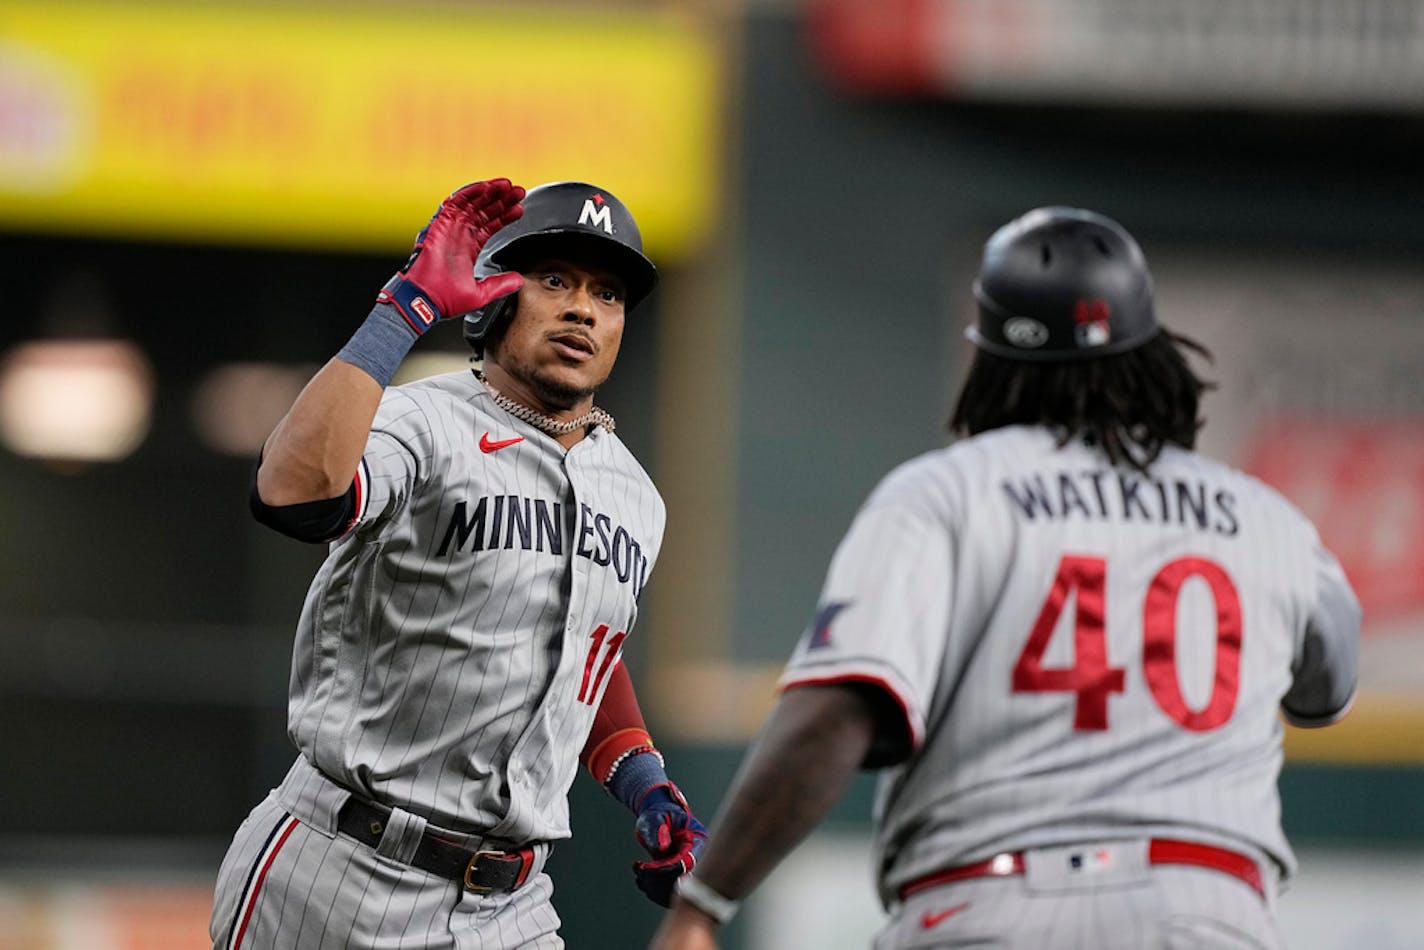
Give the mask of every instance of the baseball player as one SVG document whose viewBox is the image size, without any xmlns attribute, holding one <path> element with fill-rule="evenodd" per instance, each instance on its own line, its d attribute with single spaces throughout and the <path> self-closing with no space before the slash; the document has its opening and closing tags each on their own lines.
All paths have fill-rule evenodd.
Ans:
<svg viewBox="0 0 1424 950">
<path fill-rule="evenodd" d="M 592 401 L 616 360 L 626 315 L 652 291 L 657 276 L 628 208 L 606 190 L 581 182 L 556 182 L 527 192 L 503 179 L 467 184 L 440 204 L 404 267 L 384 286 L 368 319 L 308 385 L 269 438 L 255 474 L 251 505 L 258 520 L 297 539 L 331 542 L 298 621 L 290 682 L 289 733 L 299 753 L 286 778 L 243 822 L 220 868 L 210 929 L 215 948 L 562 948 L 545 866 L 552 842 L 570 835 L 567 795 L 580 763 L 635 814 L 635 831 L 651 858 L 634 866 L 637 885 L 666 906 L 676 878 L 695 862 L 706 832 L 664 770 L 620 657 L 664 534 L 665 506 L 647 474 L 614 434 L 614 420 Z M 478 368 L 391 387 L 391 378 L 411 345 L 438 320 L 461 319 Z"/>
<path fill-rule="evenodd" d="M 1281 828 L 1277 781 L 1282 755 L 1279 713 L 1298 726 L 1324 726 L 1345 714 L 1355 689 L 1360 609 L 1339 565 L 1301 514 L 1266 485 L 1193 451 L 1203 384 L 1185 359 L 1198 346 L 1157 324 L 1149 273 L 1137 244 L 1117 223 L 1090 211 L 1051 206 L 1031 211 L 992 234 L 975 285 L 979 317 L 968 333 L 977 349 L 950 424 L 961 440 L 896 467 L 865 502 L 833 557 L 814 619 L 785 668 L 779 702 L 734 781 L 706 852 L 652 943 L 660 950 L 713 947 L 716 925 L 829 810 L 857 768 L 882 768 L 875 818 L 878 894 L 889 914 L 876 948 L 1279 948 L 1272 906 L 1296 864 Z"/>
</svg>

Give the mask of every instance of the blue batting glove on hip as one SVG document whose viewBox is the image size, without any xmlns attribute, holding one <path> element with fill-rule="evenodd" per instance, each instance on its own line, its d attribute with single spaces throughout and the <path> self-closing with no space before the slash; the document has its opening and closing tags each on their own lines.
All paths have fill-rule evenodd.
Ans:
<svg viewBox="0 0 1424 950">
<path fill-rule="evenodd" d="M 650 788 L 639 801 L 636 809 L 635 832 L 640 845 L 650 854 L 652 860 L 633 863 L 636 885 L 650 899 L 665 908 L 671 905 L 677 879 L 692 870 L 705 847 L 708 836 L 707 829 L 691 811 L 685 798 L 671 781 Z"/>
</svg>

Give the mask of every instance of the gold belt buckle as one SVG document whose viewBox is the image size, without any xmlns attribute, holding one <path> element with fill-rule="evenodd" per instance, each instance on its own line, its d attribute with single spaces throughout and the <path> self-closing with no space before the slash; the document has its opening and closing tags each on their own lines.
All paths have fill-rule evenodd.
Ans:
<svg viewBox="0 0 1424 950">
<path fill-rule="evenodd" d="M 482 850 L 474 853 L 467 865 L 464 876 L 464 886 L 469 890 L 478 893 L 487 893 L 493 890 L 493 886 L 477 884 L 472 881 L 472 875 L 476 869 L 481 857 L 488 855 L 502 855 L 503 852 L 491 850 Z"/>
</svg>

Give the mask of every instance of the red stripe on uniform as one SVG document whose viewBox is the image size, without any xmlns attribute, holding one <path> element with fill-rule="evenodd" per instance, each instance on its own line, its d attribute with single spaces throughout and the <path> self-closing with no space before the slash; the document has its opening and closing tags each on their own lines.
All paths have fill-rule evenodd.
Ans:
<svg viewBox="0 0 1424 950">
<path fill-rule="evenodd" d="M 362 469 L 358 470 L 357 477 L 355 481 L 355 502 L 354 506 L 355 516 L 355 520 L 360 520 L 364 513 L 364 507 L 367 496 L 364 469 L 364 463 Z"/>
<path fill-rule="evenodd" d="M 281 848 L 298 823 L 297 819 L 289 817 L 286 826 L 281 832 L 262 858 L 259 870 L 246 897 L 240 921 L 228 946 L 230 950 L 237 950 L 240 946 L 255 907 L 265 877 Z"/>
<path fill-rule="evenodd" d="M 369 475 L 365 460 L 362 459 L 353 480 L 354 498 L 353 515 L 342 534 L 346 533 L 363 520 L 368 499 L 368 483 Z"/>
</svg>

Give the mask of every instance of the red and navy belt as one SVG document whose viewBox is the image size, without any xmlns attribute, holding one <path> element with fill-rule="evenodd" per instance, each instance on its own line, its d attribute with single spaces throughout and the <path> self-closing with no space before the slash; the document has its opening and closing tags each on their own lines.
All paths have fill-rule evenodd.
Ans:
<svg viewBox="0 0 1424 950">
<path fill-rule="evenodd" d="M 1250 886 L 1264 899 L 1266 895 L 1262 874 L 1256 861 L 1245 855 L 1223 848 L 1187 841 L 1154 838 L 1149 841 L 1148 860 L 1149 865 L 1187 865 L 1213 869 L 1236 877 Z M 899 894 L 901 901 L 925 889 L 959 881 L 988 877 L 1004 877 L 1022 874 L 1025 868 L 1023 851 L 999 854 L 980 862 L 944 869 L 911 881 L 900 888 Z"/>
</svg>

